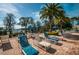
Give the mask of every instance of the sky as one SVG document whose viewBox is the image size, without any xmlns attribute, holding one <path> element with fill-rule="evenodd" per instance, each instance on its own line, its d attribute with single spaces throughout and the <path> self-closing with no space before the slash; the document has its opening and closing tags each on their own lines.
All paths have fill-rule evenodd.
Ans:
<svg viewBox="0 0 79 59">
<path fill-rule="evenodd" d="M 19 22 L 19 18 L 23 16 L 28 17 L 26 16 L 30 16 L 33 17 L 35 21 L 39 21 L 37 20 L 41 21 L 40 18 L 39 12 L 44 5 L 43 3 L 17 3 L 13 4 L 5 3 L 7 4 L 0 3 L 0 27 L 1 27 L 5 26 L 3 24 L 3 20 L 6 15 L 6 13 L 10 13 L 14 14 L 16 18 L 14 19 L 18 22 Z M 79 4 L 77 3 L 71 3 L 73 4 L 67 3 L 63 3 L 65 4 L 61 4 L 61 5 L 64 9 L 66 13 L 66 15 L 70 17 L 79 16 Z M 20 28 L 20 26 L 18 25 L 16 25 L 15 28 Z"/>
</svg>

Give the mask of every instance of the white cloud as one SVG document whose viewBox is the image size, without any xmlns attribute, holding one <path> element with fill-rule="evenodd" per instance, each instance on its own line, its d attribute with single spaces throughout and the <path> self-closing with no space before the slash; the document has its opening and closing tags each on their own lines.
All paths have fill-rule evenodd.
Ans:
<svg viewBox="0 0 79 59">
<path fill-rule="evenodd" d="M 44 6 L 45 5 L 41 5 L 40 9 L 42 9 Z"/>
<path fill-rule="evenodd" d="M 39 11 L 31 13 L 34 15 L 35 21 L 35 22 L 40 21 L 42 26 L 43 24 L 44 26 L 44 22 L 41 18 L 40 20 L 40 16 Z M 45 19 L 43 20 L 47 20 L 47 21 L 49 20 Z"/>
<path fill-rule="evenodd" d="M 5 17 L 6 15 L 6 13 L 10 13 L 14 14 L 16 18 L 15 18 L 17 22 L 18 20 L 18 18 L 22 16 L 21 15 L 17 7 L 15 6 L 17 5 L 11 4 L 5 3 L 7 4 L 0 4 L 0 15 L 1 17 Z"/>
<path fill-rule="evenodd" d="M 5 17 L 6 15 L 6 13 L 10 13 L 14 14 L 16 18 L 15 18 L 18 23 L 19 16 L 20 17 L 21 17 L 20 13 L 17 7 L 15 6 L 17 5 L 11 4 L 5 3 L 7 4 L 0 4 L 0 17 Z M 0 23 L 0 27 L 4 27 L 3 22 L 2 24 L 3 19 L 2 22 L 0 19 L 1 25 Z M 15 25 L 16 28 L 19 28 L 20 26 Z"/>
<path fill-rule="evenodd" d="M 36 21 L 40 21 L 41 23 L 40 15 L 38 11 L 36 12 L 34 12 L 32 13 L 34 17 L 35 21 L 36 23 Z"/>
<path fill-rule="evenodd" d="M 4 15 L 7 13 L 11 13 L 15 15 L 16 16 L 20 16 L 19 12 L 20 11 L 16 8 L 17 7 L 12 4 L 0 4 L 0 13 Z"/>
</svg>

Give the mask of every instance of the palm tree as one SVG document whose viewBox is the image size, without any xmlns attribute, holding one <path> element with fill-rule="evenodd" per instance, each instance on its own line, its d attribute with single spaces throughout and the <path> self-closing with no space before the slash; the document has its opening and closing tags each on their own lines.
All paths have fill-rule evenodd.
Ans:
<svg viewBox="0 0 79 59">
<path fill-rule="evenodd" d="M 55 20 L 53 19 L 57 18 L 61 16 L 61 18 L 64 17 L 64 11 L 62 7 L 59 3 L 47 3 L 49 4 L 45 4 L 43 8 L 41 9 L 40 14 L 41 15 L 40 18 L 43 19 L 49 19 L 50 25 L 50 31 L 51 29 L 52 24 L 54 24 L 52 20 Z"/>
<path fill-rule="evenodd" d="M 7 31 L 9 32 L 9 36 L 11 39 L 12 35 L 12 31 L 14 28 L 14 24 L 16 23 L 14 19 L 15 18 L 13 14 L 9 13 L 7 13 L 7 14 L 3 21 Z"/>
<path fill-rule="evenodd" d="M 46 30 L 47 32 L 48 24 L 48 20 L 45 20 L 43 21 L 44 25 L 44 30 Z"/>
<path fill-rule="evenodd" d="M 25 32 L 27 32 L 27 28 L 26 30 L 27 26 L 27 25 L 29 21 L 29 17 L 22 17 L 19 19 L 20 21 L 21 26 L 24 26 L 25 28 Z"/>
</svg>

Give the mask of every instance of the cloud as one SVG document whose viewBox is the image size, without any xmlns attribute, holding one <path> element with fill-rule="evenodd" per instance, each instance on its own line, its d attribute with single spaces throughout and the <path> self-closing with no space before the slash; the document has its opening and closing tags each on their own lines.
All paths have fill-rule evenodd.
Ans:
<svg viewBox="0 0 79 59">
<path fill-rule="evenodd" d="M 35 20 L 34 21 L 36 22 L 38 21 L 42 24 L 40 25 L 44 25 L 43 21 L 40 19 L 40 16 L 39 11 L 31 13 L 35 16 L 34 17 Z"/>
<path fill-rule="evenodd" d="M 40 9 L 42 9 L 44 6 L 45 5 L 41 5 Z"/>
<path fill-rule="evenodd" d="M 0 4 L 0 13 L 4 15 L 7 13 L 11 13 L 15 15 L 16 16 L 20 16 L 19 11 L 16 7 L 15 5 L 11 4 Z"/>
<path fill-rule="evenodd" d="M 36 23 L 36 21 L 41 21 L 39 12 L 37 11 L 38 12 L 34 12 L 32 13 Z"/>
<path fill-rule="evenodd" d="M 1 21 L 0 27 L 4 27 L 3 23 L 3 19 L 6 15 L 6 13 L 10 13 L 15 14 L 13 15 L 17 18 L 15 18 L 17 22 L 19 22 L 18 18 L 19 19 L 20 16 L 21 18 L 21 15 L 16 5 L 15 4 L 11 4 L 5 3 L 7 4 L 0 4 L 0 23 Z M 20 26 L 15 26 L 17 28 Z"/>
</svg>

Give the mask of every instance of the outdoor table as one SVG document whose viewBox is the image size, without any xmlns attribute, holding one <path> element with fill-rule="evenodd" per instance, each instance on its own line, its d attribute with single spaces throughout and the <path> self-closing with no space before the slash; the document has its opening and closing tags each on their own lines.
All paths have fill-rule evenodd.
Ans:
<svg viewBox="0 0 79 59">
<path fill-rule="evenodd" d="M 47 49 L 47 48 L 51 47 L 51 44 L 45 41 L 41 41 L 43 42 L 38 43 L 45 48 L 46 51 Z"/>
<path fill-rule="evenodd" d="M 9 41 L 9 39 L 2 39 L 1 42 L 4 43 L 8 43 Z"/>
<path fill-rule="evenodd" d="M 45 38 L 44 34 L 39 34 L 39 37 Z"/>
</svg>

